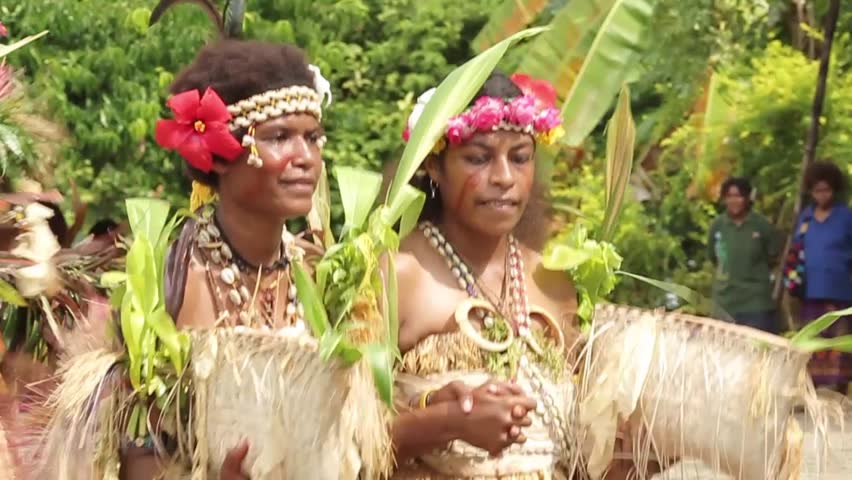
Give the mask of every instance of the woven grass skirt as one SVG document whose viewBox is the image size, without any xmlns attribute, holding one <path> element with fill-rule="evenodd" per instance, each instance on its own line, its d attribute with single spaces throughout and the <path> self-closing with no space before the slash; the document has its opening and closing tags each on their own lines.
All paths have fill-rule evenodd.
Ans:
<svg viewBox="0 0 852 480">
<path fill-rule="evenodd" d="M 793 415 L 795 405 L 805 403 L 815 418 L 819 416 L 818 402 L 806 370 L 808 354 L 796 349 L 785 339 L 757 330 L 699 317 L 616 306 L 602 306 L 597 309 L 594 328 L 590 337 L 581 390 L 580 419 L 586 430 L 586 447 L 591 474 L 599 478 L 611 458 L 615 431 L 627 421 L 634 439 L 634 459 L 642 471 L 648 459 L 698 458 L 712 468 L 743 480 L 784 480 L 798 478 L 801 461 L 802 433 Z"/>
<path fill-rule="evenodd" d="M 192 355 L 190 371 L 194 391 L 191 411 L 194 439 L 193 480 L 218 479 L 219 469 L 228 451 L 245 439 L 251 446 L 242 467 L 252 480 L 354 480 L 362 473 L 368 478 L 378 478 L 390 468 L 390 448 L 385 408 L 378 399 L 368 369 L 360 363 L 348 368 L 321 359 L 317 351 L 317 342 L 305 333 L 292 328 L 273 333 L 238 328 L 192 331 Z"/>
</svg>

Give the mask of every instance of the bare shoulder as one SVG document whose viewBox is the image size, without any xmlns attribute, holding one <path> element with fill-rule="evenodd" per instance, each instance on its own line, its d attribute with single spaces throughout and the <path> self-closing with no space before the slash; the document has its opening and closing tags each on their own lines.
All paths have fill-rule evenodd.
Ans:
<svg viewBox="0 0 852 480">
<path fill-rule="evenodd" d="M 565 272 L 546 269 L 542 262 L 542 255 L 538 252 L 528 250 L 525 255 L 530 266 L 529 271 L 532 272 L 533 280 L 537 288 L 545 297 L 554 302 L 572 302 L 576 304 L 576 290 L 570 278 Z"/>
<path fill-rule="evenodd" d="M 424 266 L 421 261 L 424 252 L 423 248 L 429 244 L 419 231 L 415 230 L 401 241 L 399 250 L 395 257 L 395 268 L 398 278 L 399 284 L 404 285 L 406 289 L 414 288 L 424 280 L 426 271 Z"/>
<path fill-rule="evenodd" d="M 576 327 L 577 293 L 572 281 L 565 272 L 549 270 L 543 266 L 541 253 L 526 248 L 524 254 L 527 265 L 527 274 L 531 276 L 533 290 L 529 293 L 534 301 L 547 310 L 555 314 L 564 327 Z"/>
</svg>

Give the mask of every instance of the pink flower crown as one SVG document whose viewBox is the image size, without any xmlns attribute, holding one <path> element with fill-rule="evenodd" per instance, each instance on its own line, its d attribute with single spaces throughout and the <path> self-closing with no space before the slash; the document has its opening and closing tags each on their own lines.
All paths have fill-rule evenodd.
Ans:
<svg viewBox="0 0 852 480">
<path fill-rule="evenodd" d="M 509 99 L 487 96 L 479 97 L 471 108 L 448 120 L 445 137 L 452 145 L 458 145 L 467 141 L 477 133 L 503 130 L 530 134 L 534 136 L 537 142 L 548 145 L 552 144 L 564 134 L 560 111 L 554 106 L 556 94 L 549 82 L 533 79 L 525 75 L 516 74 L 510 79 L 522 90 L 523 95 Z M 402 138 L 407 142 L 413 129 L 420 117 L 424 108 L 434 93 L 434 88 L 421 95 L 410 116 Z M 436 154 L 445 148 L 446 142 L 443 137 L 432 149 Z"/>
</svg>

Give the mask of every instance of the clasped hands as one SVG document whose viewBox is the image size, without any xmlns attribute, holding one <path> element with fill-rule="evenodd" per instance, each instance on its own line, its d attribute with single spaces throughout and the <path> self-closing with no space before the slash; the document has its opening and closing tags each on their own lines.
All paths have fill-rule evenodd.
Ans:
<svg viewBox="0 0 852 480">
<path fill-rule="evenodd" d="M 536 400 L 529 397 L 519 385 L 511 383 L 491 380 L 477 387 L 472 387 L 460 381 L 450 382 L 440 389 L 428 395 L 427 402 L 428 406 L 448 403 L 456 432 L 456 437 L 495 456 L 513 444 L 521 444 L 527 441 L 522 429 L 533 424 L 529 414 L 536 409 Z"/>
</svg>

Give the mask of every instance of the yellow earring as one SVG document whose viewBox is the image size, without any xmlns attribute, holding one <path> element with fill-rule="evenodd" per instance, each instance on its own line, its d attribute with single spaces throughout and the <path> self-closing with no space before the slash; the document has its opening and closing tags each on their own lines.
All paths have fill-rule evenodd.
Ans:
<svg viewBox="0 0 852 480">
<path fill-rule="evenodd" d="M 215 200 L 215 190 L 207 185 L 197 181 L 192 181 L 192 190 L 190 198 L 190 208 L 193 213 L 203 206 L 212 202 Z"/>
<path fill-rule="evenodd" d="M 251 166 L 258 168 L 262 167 L 263 162 L 258 152 L 255 135 L 255 127 L 253 123 L 248 129 L 247 134 L 243 136 L 242 143 L 242 147 L 250 147 L 250 154 L 248 158 L 247 163 Z"/>
</svg>

